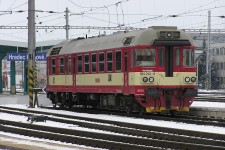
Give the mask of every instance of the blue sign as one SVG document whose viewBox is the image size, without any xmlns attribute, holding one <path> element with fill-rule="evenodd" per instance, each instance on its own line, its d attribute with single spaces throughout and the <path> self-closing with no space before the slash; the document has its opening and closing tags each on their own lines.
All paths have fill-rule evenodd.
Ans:
<svg viewBox="0 0 225 150">
<path fill-rule="evenodd" d="M 25 53 L 7 53 L 7 60 L 10 61 L 25 61 L 29 58 L 27 58 L 27 54 Z"/>
<path fill-rule="evenodd" d="M 28 59 L 28 54 L 26 53 L 7 53 L 7 60 L 10 61 L 27 61 Z M 45 61 L 46 59 L 46 53 L 37 53 L 35 59 L 37 61 Z"/>
<path fill-rule="evenodd" d="M 36 53 L 36 55 L 35 60 L 38 61 L 45 61 L 46 59 L 46 53 Z"/>
<path fill-rule="evenodd" d="M 47 89 L 46 86 L 41 90 L 45 93 L 47 93 Z"/>
</svg>

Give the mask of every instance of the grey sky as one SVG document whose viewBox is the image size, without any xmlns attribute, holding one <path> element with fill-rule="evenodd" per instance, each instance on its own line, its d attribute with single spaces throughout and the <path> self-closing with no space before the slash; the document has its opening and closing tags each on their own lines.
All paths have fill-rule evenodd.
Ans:
<svg viewBox="0 0 225 150">
<path fill-rule="evenodd" d="M 167 25 L 177 26 L 180 28 L 207 28 L 208 20 L 208 11 L 210 8 L 212 15 L 212 29 L 225 29 L 225 18 L 221 18 L 217 16 L 224 16 L 225 4 L 225 0 L 81 0 L 36 0 L 36 10 L 45 11 L 43 12 L 36 12 L 36 21 L 37 25 L 52 26 L 58 25 L 63 26 L 65 24 L 64 12 L 67 6 L 70 11 L 69 21 L 71 26 L 95 26 L 114 27 L 122 25 L 126 27 L 130 26 L 133 27 L 146 27 L 160 25 L 166 26 Z M 0 0 L 0 17 L 1 21 L 0 25 L 13 26 L 27 25 L 27 13 L 28 8 L 27 4 L 28 0 Z M 27 30 L 0 30 L 0 40 L 4 40 L 27 41 Z M 36 36 L 38 41 L 62 39 L 65 39 L 65 30 L 58 30 L 37 30 Z M 88 36 L 96 35 L 105 32 L 101 30 L 90 30 L 87 29 L 83 30 L 70 30 L 70 38 L 74 38 L 88 34 Z M 115 31 L 105 31 L 109 34 Z M 58 13 L 49 13 L 49 11 L 53 11 Z M 8 12 L 2 12 L 5 11 L 12 11 L 12 13 Z M 176 17 L 168 17 L 172 15 Z"/>
</svg>

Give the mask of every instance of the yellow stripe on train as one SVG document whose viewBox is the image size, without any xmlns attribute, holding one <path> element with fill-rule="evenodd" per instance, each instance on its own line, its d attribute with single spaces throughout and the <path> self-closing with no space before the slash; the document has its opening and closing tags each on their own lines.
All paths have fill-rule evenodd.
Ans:
<svg viewBox="0 0 225 150">
<path fill-rule="evenodd" d="M 165 77 L 165 73 L 163 72 L 156 72 L 152 73 L 152 72 L 147 73 L 139 72 L 130 72 L 128 75 L 128 85 L 133 86 L 137 86 L 162 85 L 166 86 L 169 85 L 179 86 L 180 85 L 196 85 L 196 81 L 194 82 L 185 82 L 185 78 L 187 77 L 192 78 L 192 77 L 196 78 L 196 76 L 195 72 L 175 72 L 173 73 L 174 77 Z M 78 86 L 123 86 L 124 84 L 124 74 L 122 73 L 102 73 L 100 74 L 77 74 L 75 79 L 77 87 Z M 73 84 L 73 75 L 50 75 L 49 78 L 49 85 L 63 85 L 72 86 Z M 143 82 L 143 78 L 147 78 L 148 80 L 147 82 Z M 152 81 L 154 82 L 150 82 L 150 77 Z"/>
</svg>

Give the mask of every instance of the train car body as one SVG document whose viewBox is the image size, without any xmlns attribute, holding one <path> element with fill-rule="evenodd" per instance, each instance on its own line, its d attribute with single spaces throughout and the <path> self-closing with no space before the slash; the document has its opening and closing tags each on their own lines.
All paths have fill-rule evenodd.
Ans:
<svg viewBox="0 0 225 150">
<path fill-rule="evenodd" d="M 174 27 L 165 27 L 157 26 L 141 30 L 133 31 L 118 32 L 111 35 L 88 38 L 81 38 L 63 42 L 50 49 L 47 54 L 47 96 L 55 105 L 58 104 L 62 107 L 66 105 L 70 106 L 77 105 L 90 105 L 95 107 L 126 110 L 128 113 L 134 111 L 145 112 L 179 111 L 189 111 L 189 108 L 192 103 L 194 98 L 197 94 L 196 77 L 196 70 L 194 60 L 194 55 L 195 47 L 191 38 L 185 32 Z"/>
</svg>

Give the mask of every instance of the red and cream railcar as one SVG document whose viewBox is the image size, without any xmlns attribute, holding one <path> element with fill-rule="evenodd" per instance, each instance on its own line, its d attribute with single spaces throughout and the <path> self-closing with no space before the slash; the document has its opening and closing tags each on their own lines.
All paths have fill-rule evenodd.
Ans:
<svg viewBox="0 0 225 150">
<path fill-rule="evenodd" d="M 132 111 L 147 112 L 178 111 L 189 111 L 189 108 L 192 103 L 194 98 L 197 94 L 196 83 L 196 70 L 194 62 L 194 55 L 195 47 L 191 38 L 185 32 L 174 27 L 162 27 L 158 26 L 136 31 L 119 32 L 111 35 L 94 37 L 85 39 L 80 38 L 60 43 L 49 50 L 47 56 L 47 97 L 51 100 L 54 105 L 66 106 L 81 105 L 90 105 L 95 107 L 126 110 L 129 114 Z"/>
</svg>

